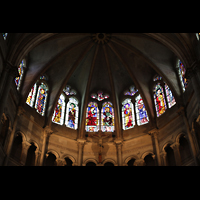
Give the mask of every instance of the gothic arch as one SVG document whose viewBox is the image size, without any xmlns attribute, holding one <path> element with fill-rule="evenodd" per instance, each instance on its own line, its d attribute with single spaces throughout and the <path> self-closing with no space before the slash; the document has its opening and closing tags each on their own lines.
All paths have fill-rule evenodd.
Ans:
<svg viewBox="0 0 200 200">
<path fill-rule="evenodd" d="M 40 149 L 38 143 L 34 140 L 30 139 L 29 142 L 29 143 L 33 143 L 36 147 L 38 151 Z"/>
<path fill-rule="evenodd" d="M 179 141 L 182 136 L 186 137 L 187 141 L 188 140 L 185 133 L 184 132 L 180 132 L 182 133 L 177 134 L 175 138 L 175 142 L 178 143 L 179 143 Z"/>
<path fill-rule="evenodd" d="M 55 155 L 57 159 L 61 157 L 60 156 L 58 152 L 54 150 L 50 149 L 46 152 L 48 153 L 46 154 L 51 153 Z"/>
<path fill-rule="evenodd" d="M 114 166 L 118 166 L 117 165 L 116 161 L 110 158 L 108 158 L 104 160 L 102 164 L 104 165 L 106 162 L 110 162 L 114 164 Z"/>
<path fill-rule="evenodd" d="M 89 162 L 92 162 L 96 164 L 97 165 L 98 165 L 98 161 L 96 159 L 90 158 L 88 159 L 86 159 L 83 163 L 82 165 L 85 166 L 87 166 L 85 165 Z"/>
<path fill-rule="evenodd" d="M 174 142 L 171 140 L 167 141 L 163 146 L 161 152 L 165 152 L 165 148 L 169 145 L 173 144 Z"/>
<path fill-rule="evenodd" d="M 126 164 L 132 159 L 138 160 L 139 158 L 139 157 L 135 155 L 132 155 L 128 157 L 124 160 L 125 165 Z"/>
<path fill-rule="evenodd" d="M 72 159 L 70 160 L 74 163 L 76 163 L 76 159 L 72 156 L 68 154 L 63 154 L 65 155 L 61 156 L 61 159 L 65 159 L 67 157 L 70 159 Z"/>
<path fill-rule="evenodd" d="M 151 151 L 146 151 L 146 152 L 142 154 L 141 159 L 144 159 L 147 155 L 151 154 L 149 155 L 155 156 L 155 154 Z"/>
</svg>

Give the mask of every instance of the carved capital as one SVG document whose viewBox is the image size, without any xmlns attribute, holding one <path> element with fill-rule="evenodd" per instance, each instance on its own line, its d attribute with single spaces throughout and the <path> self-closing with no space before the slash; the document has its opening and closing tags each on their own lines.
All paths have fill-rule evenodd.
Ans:
<svg viewBox="0 0 200 200">
<path fill-rule="evenodd" d="M 175 142 L 169 146 L 174 150 L 178 149 L 180 145 L 178 142 Z"/>
<path fill-rule="evenodd" d="M 18 110 L 17 115 L 20 116 L 24 114 L 25 112 L 24 108 L 22 106 L 18 106 Z"/>
<path fill-rule="evenodd" d="M 49 137 L 53 132 L 49 126 L 46 126 L 44 129 L 44 136 Z"/>
<path fill-rule="evenodd" d="M 153 129 L 149 131 L 148 130 L 148 134 L 154 137 L 158 137 L 157 136 L 159 132 L 159 129 L 157 128 L 155 128 Z"/>
</svg>

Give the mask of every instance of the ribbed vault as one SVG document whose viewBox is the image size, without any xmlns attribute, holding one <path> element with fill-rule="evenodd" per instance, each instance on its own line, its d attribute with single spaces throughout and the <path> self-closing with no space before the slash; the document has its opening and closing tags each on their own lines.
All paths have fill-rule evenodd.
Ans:
<svg viewBox="0 0 200 200">
<path fill-rule="evenodd" d="M 29 91 L 40 75 L 47 74 L 49 89 L 50 87 L 48 106 L 46 114 L 47 123 L 51 123 L 51 120 L 54 108 L 61 93 L 66 84 L 68 84 L 77 91 L 81 106 L 80 113 L 85 112 L 86 105 L 90 99 L 90 94 L 99 90 L 102 90 L 110 95 L 110 101 L 120 104 L 118 97 L 123 96 L 123 92 L 133 84 L 137 87 L 146 105 L 150 120 L 155 119 L 154 105 L 152 95 L 152 79 L 155 74 L 160 74 L 167 83 L 175 96 L 178 104 L 181 93 L 180 85 L 177 81 L 177 73 L 175 67 L 177 57 L 181 59 L 186 68 L 190 68 L 194 64 L 195 54 L 187 34 L 173 34 L 165 33 L 161 34 L 155 33 L 134 33 L 130 34 L 120 33 L 97 33 L 39 33 L 31 34 L 15 34 L 12 44 L 13 46 L 8 54 L 8 59 L 10 63 L 17 66 L 22 59 L 26 57 L 28 66 L 21 90 L 22 100 L 22 104 L 25 103 Z"/>
</svg>

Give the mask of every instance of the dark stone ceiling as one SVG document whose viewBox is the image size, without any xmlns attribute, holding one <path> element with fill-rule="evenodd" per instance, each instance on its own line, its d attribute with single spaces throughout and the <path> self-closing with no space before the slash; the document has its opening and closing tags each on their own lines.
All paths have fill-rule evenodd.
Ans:
<svg viewBox="0 0 200 200">
<path fill-rule="evenodd" d="M 124 91 L 134 84 L 138 89 L 145 102 L 150 117 L 155 118 L 153 109 L 152 94 L 152 78 L 156 73 L 160 74 L 170 87 L 177 99 L 181 94 L 177 80 L 177 76 L 175 68 L 177 57 L 182 58 L 182 62 L 187 65 L 191 64 L 192 53 L 186 57 L 184 51 L 181 51 L 181 37 L 188 37 L 187 35 L 165 34 L 126 34 L 121 33 L 105 34 L 79 33 L 75 34 L 62 33 L 58 34 L 25 34 L 15 36 L 18 47 L 10 53 L 10 59 L 18 63 L 22 56 L 26 55 L 28 59 L 27 64 L 28 67 L 21 94 L 24 103 L 32 86 L 42 74 L 46 74 L 49 79 L 50 95 L 49 105 L 47 115 L 51 116 L 55 105 L 64 86 L 68 84 L 78 92 L 79 97 L 82 103 L 88 89 L 88 94 L 101 90 L 109 94 L 112 102 L 112 94 L 114 89 L 117 96 L 122 96 Z M 110 66 L 112 79 L 114 84 L 114 88 L 111 87 L 111 80 L 109 76 L 108 64 L 105 59 L 107 58 Z M 90 71 L 92 72 L 90 82 L 89 80 Z M 31 40 L 36 43 L 31 43 Z"/>
</svg>

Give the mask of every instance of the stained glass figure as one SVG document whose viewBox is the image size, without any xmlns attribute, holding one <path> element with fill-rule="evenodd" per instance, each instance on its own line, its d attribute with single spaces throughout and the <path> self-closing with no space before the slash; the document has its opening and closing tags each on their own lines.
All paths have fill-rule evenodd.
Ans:
<svg viewBox="0 0 200 200">
<path fill-rule="evenodd" d="M 90 96 L 94 99 L 98 99 L 96 100 L 101 101 L 110 97 L 108 96 L 110 95 L 106 94 L 104 96 L 102 91 L 98 91 L 97 94 L 94 93 Z"/>
<path fill-rule="evenodd" d="M 169 109 L 170 108 L 176 104 L 175 98 L 174 97 L 168 85 L 165 83 L 165 88 L 167 99 Z"/>
<path fill-rule="evenodd" d="M 47 84 L 41 83 L 39 87 L 38 86 L 38 91 L 36 99 L 35 107 L 38 113 L 42 115 L 43 117 L 44 115 L 45 109 L 47 97 L 47 91 L 48 89 L 46 85 Z"/>
<path fill-rule="evenodd" d="M 64 121 L 65 104 L 65 98 L 63 94 L 61 94 L 58 101 L 55 109 L 54 112 L 52 119 L 53 122 L 58 124 L 63 125 Z"/>
<path fill-rule="evenodd" d="M 63 91 L 67 96 L 72 95 L 76 95 L 76 91 L 70 88 L 72 87 L 68 85 L 63 89 Z"/>
<path fill-rule="evenodd" d="M 29 106 L 33 107 L 34 99 L 35 99 L 37 84 L 36 86 L 36 82 L 33 87 L 31 89 L 31 91 L 30 91 L 28 96 L 26 102 Z"/>
<path fill-rule="evenodd" d="M 181 82 L 183 90 L 184 92 L 187 86 L 188 82 L 188 81 L 185 77 L 186 70 L 181 61 L 179 59 L 179 68 L 178 72 L 179 70 L 179 75 Z"/>
<path fill-rule="evenodd" d="M 134 111 L 133 102 L 132 104 L 131 99 L 127 99 L 123 101 L 122 104 L 123 105 L 122 110 L 122 118 L 123 126 L 123 130 L 126 130 L 134 127 L 135 123 Z"/>
<path fill-rule="evenodd" d="M 65 123 L 67 127 L 71 128 L 76 130 L 78 127 L 78 110 L 79 112 L 78 105 L 78 101 L 74 98 L 69 98 L 69 102 L 67 104 L 66 118 Z"/>
<path fill-rule="evenodd" d="M 145 124 L 149 122 L 149 117 L 148 119 L 147 111 L 144 104 L 143 100 L 140 94 L 135 98 L 135 108 L 136 112 L 137 124 L 139 126 Z"/>
<path fill-rule="evenodd" d="M 167 108 L 165 99 L 164 95 L 163 88 L 160 84 L 161 83 L 157 83 L 155 87 L 154 88 L 154 100 L 156 109 L 157 117 L 161 116 L 166 110 Z"/>
<path fill-rule="evenodd" d="M 155 75 L 153 79 L 153 81 L 162 80 L 162 77 L 158 75 Z"/>
<path fill-rule="evenodd" d="M 25 60 L 21 60 L 23 61 L 19 64 L 18 69 L 18 71 L 20 76 L 15 78 L 15 83 L 17 87 L 18 91 L 19 89 L 23 75 L 24 72 Z"/>
<path fill-rule="evenodd" d="M 133 85 L 131 86 L 130 87 L 128 92 L 128 90 L 124 92 L 124 95 L 134 96 L 134 94 L 138 92 L 138 90 L 134 88 L 136 87 Z"/>
<path fill-rule="evenodd" d="M 48 76 L 43 75 L 41 77 L 40 75 L 40 80 L 48 80 L 47 77 Z"/>
<path fill-rule="evenodd" d="M 86 115 L 86 131 L 89 132 L 98 132 L 99 128 L 99 111 L 97 103 L 93 102 L 90 102 L 88 105 Z"/>
<path fill-rule="evenodd" d="M 6 40 L 8 33 L 2 33 L 3 35 L 4 40 Z"/>
<path fill-rule="evenodd" d="M 105 102 L 104 104 L 103 102 L 101 113 L 101 128 L 102 132 L 114 132 L 114 110 L 111 102 Z"/>
</svg>

